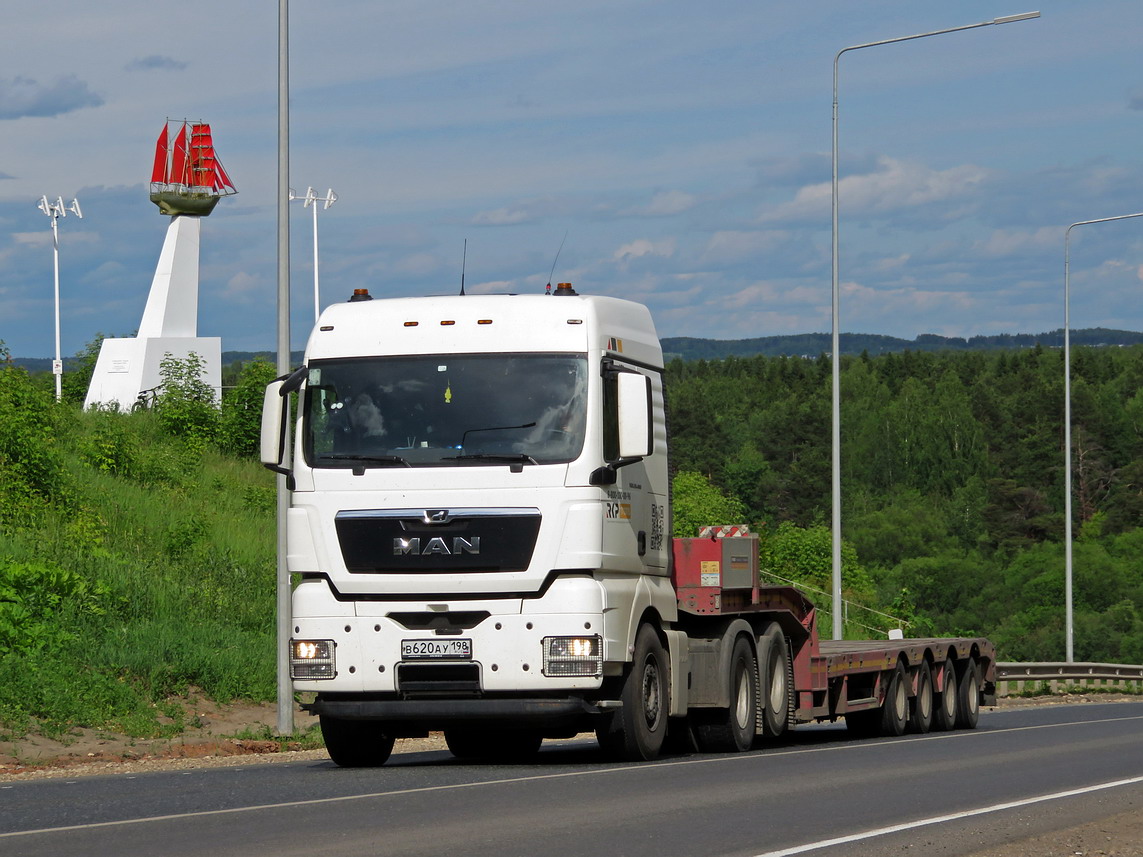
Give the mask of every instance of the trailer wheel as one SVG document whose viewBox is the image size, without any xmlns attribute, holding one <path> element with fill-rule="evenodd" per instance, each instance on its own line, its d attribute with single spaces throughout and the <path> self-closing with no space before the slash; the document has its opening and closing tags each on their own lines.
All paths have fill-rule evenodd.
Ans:
<svg viewBox="0 0 1143 857">
<path fill-rule="evenodd" d="M 934 702 L 932 675 L 930 666 L 927 661 L 922 661 L 917 672 L 917 689 L 913 702 L 909 725 L 912 732 L 924 734 L 930 731 L 933 722 Z"/>
<path fill-rule="evenodd" d="M 760 641 L 759 649 L 763 662 L 762 683 L 764 690 L 762 724 L 762 731 L 765 736 L 775 738 L 784 734 L 787 728 L 789 719 L 791 699 L 789 656 L 784 635 L 778 625 L 773 624 L 767 630 Z"/>
<path fill-rule="evenodd" d="M 959 710 L 958 691 L 954 662 L 951 658 L 945 661 L 942 673 L 943 677 L 943 690 L 937 697 L 934 711 L 932 728 L 937 731 L 948 731 L 956 728 Z"/>
<path fill-rule="evenodd" d="M 756 661 L 751 642 L 741 635 L 736 640 L 732 651 L 729 676 L 731 695 L 730 708 L 698 710 L 695 717 L 695 735 L 699 748 L 705 752 L 743 752 L 751 747 L 756 731 L 758 693 Z"/>
<path fill-rule="evenodd" d="M 980 707 L 980 681 L 979 668 L 975 661 L 970 658 L 959 677 L 960 681 L 958 696 L 958 711 L 955 725 L 959 728 L 972 729 L 976 727 L 979 719 Z"/>
<path fill-rule="evenodd" d="M 390 757 L 394 744 L 394 738 L 384 732 L 384 723 L 367 720 L 347 720 L 321 715 L 318 720 L 327 751 L 332 761 L 340 767 L 375 767 L 383 765 Z"/>
<path fill-rule="evenodd" d="M 542 735 L 525 730 L 485 729 L 470 727 L 452 727 L 444 730 L 444 736 L 449 750 L 455 757 L 468 760 L 501 761 L 515 762 L 528 760 L 538 752 L 542 742 Z"/>
<path fill-rule="evenodd" d="M 643 624 L 636 634 L 633 661 L 625 678 L 621 694 L 622 708 L 597 729 L 597 738 L 606 755 L 629 761 L 650 760 L 657 757 L 662 747 L 667 729 L 669 710 L 669 663 L 665 649 L 651 625 Z"/>
<path fill-rule="evenodd" d="M 894 737 L 902 735 L 906 728 L 909 714 L 908 681 L 906 670 L 903 664 L 899 662 L 891 676 L 881 708 L 881 733 L 886 736 Z"/>
</svg>

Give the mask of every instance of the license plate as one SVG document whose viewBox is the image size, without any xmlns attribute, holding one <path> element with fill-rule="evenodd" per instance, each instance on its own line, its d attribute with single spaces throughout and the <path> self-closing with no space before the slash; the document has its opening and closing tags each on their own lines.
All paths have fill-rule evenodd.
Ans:
<svg viewBox="0 0 1143 857">
<path fill-rule="evenodd" d="M 467 638 L 452 638 L 448 639 L 436 639 L 402 640 L 401 645 L 401 660 L 436 659 L 462 659 L 467 660 L 472 658 L 472 640 Z"/>
</svg>

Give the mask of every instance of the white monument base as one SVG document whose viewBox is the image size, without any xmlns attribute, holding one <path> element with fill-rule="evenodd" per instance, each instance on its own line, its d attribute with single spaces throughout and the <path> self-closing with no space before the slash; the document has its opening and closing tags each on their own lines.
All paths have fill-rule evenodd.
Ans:
<svg viewBox="0 0 1143 857">
<path fill-rule="evenodd" d="M 204 360 L 202 380 L 213 388 L 216 402 L 221 402 L 221 337 L 149 337 L 145 338 L 110 338 L 103 340 L 84 405 L 85 409 L 99 406 L 106 407 L 117 404 L 120 411 L 129 411 L 139 399 L 139 394 L 157 387 L 161 384 L 160 363 L 167 353 L 176 358 L 183 359 L 193 352 Z"/>
</svg>

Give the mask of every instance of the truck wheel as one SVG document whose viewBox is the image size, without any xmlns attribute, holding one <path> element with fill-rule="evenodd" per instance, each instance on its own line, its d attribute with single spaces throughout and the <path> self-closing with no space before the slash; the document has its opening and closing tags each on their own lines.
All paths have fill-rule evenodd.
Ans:
<svg viewBox="0 0 1143 857">
<path fill-rule="evenodd" d="M 902 735 L 906 728 L 909 714 L 908 681 L 907 675 L 904 665 L 899 661 L 896 668 L 892 673 L 881 708 L 881 733 L 886 736 L 893 737 Z"/>
<path fill-rule="evenodd" d="M 788 725 L 791 697 L 789 669 L 789 656 L 784 635 L 778 625 L 772 624 L 763 636 L 759 647 L 763 663 L 762 680 L 765 691 L 763 702 L 762 731 L 765 736 L 775 738 L 784 734 Z"/>
<path fill-rule="evenodd" d="M 934 701 L 933 686 L 931 670 L 928 661 L 922 661 L 917 671 L 917 690 L 913 701 L 911 714 L 909 723 L 910 731 L 922 734 L 929 732 L 933 723 Z"/>
<path fill-rule="evenodd" d="M 742 752 L 751 748 L 756 730 L 758 691 L 757 682 L 756 661 L 751 642 L 741 635 L 736 640 L 732 651 L 729 676 L 731 696 L 730 707 L 726 709 L 709 709 L 697 711 L 695 723 L 695 736 L 700 750 L 707 752 Z"/>
<path fill-rule="evenodd" d="M 980 683 L 979 668 L 974 660 L 970 658 L 959 677 L 958 710 L 956 721 L 956 727 L 961 728 L 972 729 L 976 727 L 979 719 L 980 693 Z"/>
<path fill-rule="evenodd" d="M 375 767 L 383 765 L 389 758 L 394 745 L 394 738 L 384 732 L 384 724 L 378 721 L 358 720 L 347 720 L 321 715 L 318 720 L 327 751 L 332 761 L 340 767 Z"/>
<path fill-rule="evenodd" d="M 956 728 L 959 710 L 958 693 L 958 685 L 953 661 L 950 657 L 945 663 L 942 671 L 944 684 L 942 692 L 937 695 L 932 727 L 936 731 L 948 731 Z"/>
<path fill-rule="evenodd" d="M 633 661 L 625 678 L 621 694 L 622 708 L 596 731 L 600 745 L 609 756 L 630 761 L 648 760 L 656 758 L 662 747 L 667 729 L 669 710 L 669 664 L 666 651 L 652 627 L 644 623 L 636 634 Z"/>
<path fill-rule="evenodd" d="M 542 743 L 542 735 L 525 730 L 483 729 L 471 727 L 452 727 L 444 730 L 444 736 L 449 750 L 457 758 L 469 760 L 496 761 L 526 761 L 537 753 Z"/>
</svg>

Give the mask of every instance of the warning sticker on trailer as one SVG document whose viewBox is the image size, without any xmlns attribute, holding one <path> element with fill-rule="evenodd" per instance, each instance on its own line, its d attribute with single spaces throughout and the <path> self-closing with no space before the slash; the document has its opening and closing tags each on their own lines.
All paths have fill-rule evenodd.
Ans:
<svg viewBox="0 0 1143 857">
<path fill-rule="evenodd" d="M 720 586 L 720 561 L 702 561 L 700 564 L 700 585 L 703 587 L 716 587 Z"/>
</svg>

